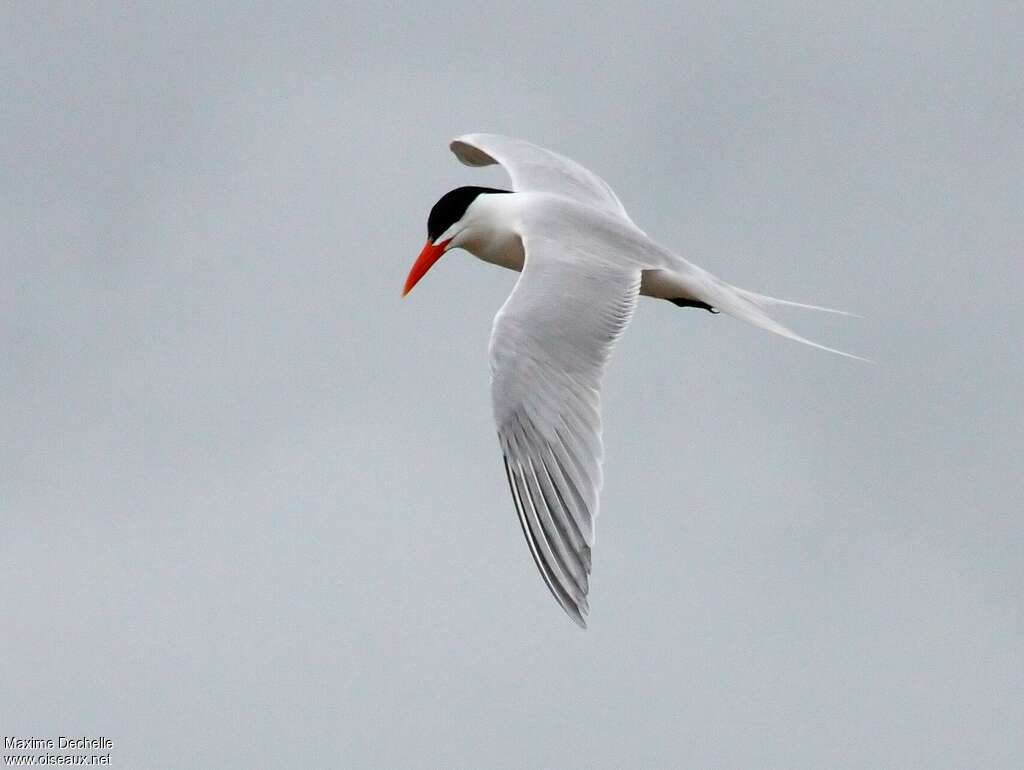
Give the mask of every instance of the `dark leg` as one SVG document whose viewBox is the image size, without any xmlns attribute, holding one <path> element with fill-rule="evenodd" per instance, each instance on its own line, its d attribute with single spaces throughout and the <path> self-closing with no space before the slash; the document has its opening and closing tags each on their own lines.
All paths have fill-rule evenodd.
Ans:
<svg viewBox="0 0 1024 770">
<path fill-rule="evenodd" d="M 677 298 L 667 300 L 675 305 L 681 307 L 692 307 L 706 310 L 714 314 L 721 312 L 706 303 L 696 300 Z"/>
</svg>

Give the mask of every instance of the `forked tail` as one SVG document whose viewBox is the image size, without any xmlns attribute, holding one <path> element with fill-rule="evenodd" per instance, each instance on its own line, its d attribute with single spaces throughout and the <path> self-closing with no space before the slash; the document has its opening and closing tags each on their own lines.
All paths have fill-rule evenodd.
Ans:
<svg viewBox="0 0 1024 770">
<path fill-rule="evenodd" d="M 860 317 L 852 313 L 831 308 L 783 300 L 732 286 L 722 281 L 709 277 L 702 287 L 701 299 L 722 312 L 766 330 L 798 342 L 852 359 L 874 363 L 869 359 L 823 345 L 801 336 L 768 315 L 767 308 L 774 306 L 787 306 L 819 311 L 854 317 Z"/>
</svg>

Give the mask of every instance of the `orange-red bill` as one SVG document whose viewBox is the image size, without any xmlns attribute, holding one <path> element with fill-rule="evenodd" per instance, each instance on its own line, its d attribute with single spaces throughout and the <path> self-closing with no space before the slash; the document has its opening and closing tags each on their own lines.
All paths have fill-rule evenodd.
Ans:
<svg viewBox="0 0 1024 770">
<path fill-rule="evenodd" d="M 447 240 L 436 245 L 429 238 L 410 271 L 404 286 L 402 296 L 405 297 L 441 256 L 444 252 L 448 243 Z"/>
</svg>

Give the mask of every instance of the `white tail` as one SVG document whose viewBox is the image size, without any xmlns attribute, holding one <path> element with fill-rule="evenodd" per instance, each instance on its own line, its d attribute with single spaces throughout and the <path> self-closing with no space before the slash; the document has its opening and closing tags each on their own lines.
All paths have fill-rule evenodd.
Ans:
<svg viewBox="0 0 1024 770">
<path fill-rule="evenodd" d="M 765 309 L 771 306 L 787 306 L 820 311 L 854 317 L 859 317 L 852 313 L 836 309 L 783 300 L 732 286 L 709 275 L 703 283 L 700 299 L 729 315 L 776 334 L 807 345 L 849 358 L 869 363 L 874 363 L 869 359 L 829 347 L 808 339 L 796 333 L 769 316 Z"/>
<path fill-rule="evenodd" d="M 861 315 L 843 310 L 839 309 L 785 300 L 747 290 L 734 287 L 730 287 L 737 293 L 762 307 L 769 306 L 785 306 L 824 312 L 850 317 L 859 318 L 864 318 Z"/>
</svg>

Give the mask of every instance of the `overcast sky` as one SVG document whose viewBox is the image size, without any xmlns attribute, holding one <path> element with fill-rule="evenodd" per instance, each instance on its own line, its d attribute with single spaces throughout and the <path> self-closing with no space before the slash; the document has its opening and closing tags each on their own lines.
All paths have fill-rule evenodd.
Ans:
<svg viewBox="0 0 1024 770">
<path fill-rule="evenodd" d="M 0 732 L 9 736 L 109 735 L 114 767 L 699 768 L 1020 767 L 1024 761 L 1024 527 L 1021 258 L 1024 251 L 1024 12 L 1018 3 L 684 4 L 323 4 L 7 2 L 0 16 L 0 581 Z M 515 282 L 513 274 L 451 252 L 404 301 L 399 289 L 424 239 L 429 206 L 458 184 L 506 185 L 501 170 L 463 168 L 446 149 L 449 138 L 470 131 L 506 132 L 564 152 L 604 176 L 650 236 L 739 286 L 863 313 L 863 321 L 793 311 L 784 318 L 808 336 L 879 360 L 871 367 L 791 343 L 730 319 L 644 299 L 613 360 L 605 384 L 606 483 L 594 557 L 589 631 L 577 630 L 548 594 L 527 552 L 507 489 L 490 413 L 486 351 L 492 317 Z"/>
</svg>

